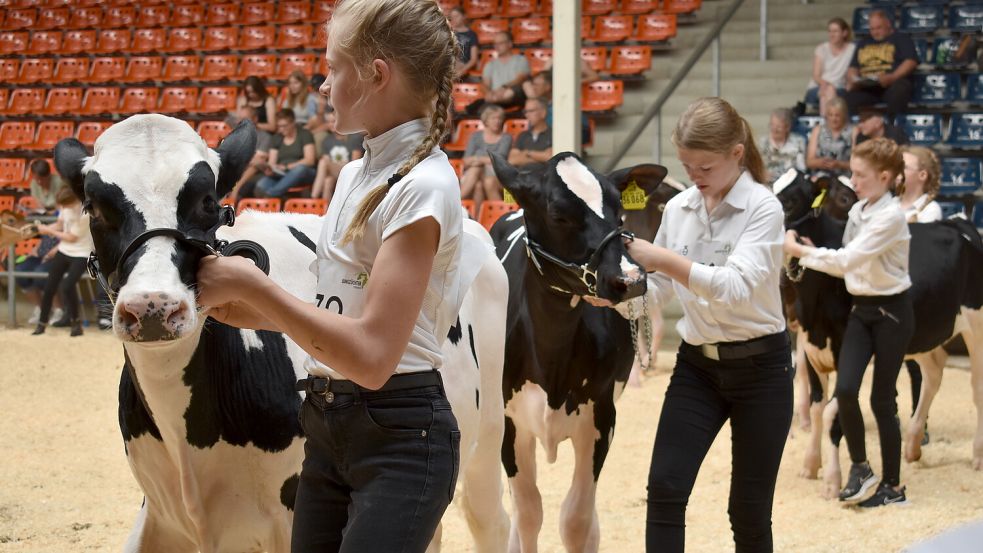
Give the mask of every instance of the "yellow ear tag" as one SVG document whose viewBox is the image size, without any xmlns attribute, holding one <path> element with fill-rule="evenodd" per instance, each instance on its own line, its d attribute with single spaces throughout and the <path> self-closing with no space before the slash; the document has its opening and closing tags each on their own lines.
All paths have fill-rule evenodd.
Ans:
<svg viewBox="0 0 983 553">
<path fill-rule="evenodd" d="M 513 205 L 516 204 L 515 200 L 511 193 L 510 193 L 508 189 L 503 188 L 503 201 L 507 204 Z"/>
<path fill-rule="evenodd" d="M 622 205 L 625 210 L 643 210 L 646 206 L 646 197 L 645 193 L 637 184 L 636 180 L 631 180 L 628 185 L 621 194 L 621 199 Z"/>
<path fill-rule="evenodd" d="M 821 193 L 816 197 L 811 207 L 812 209 L 816 209 L 821 207 L 825 199 L 827 193 L 827 189 L 823 189 Z"/>
</svg>

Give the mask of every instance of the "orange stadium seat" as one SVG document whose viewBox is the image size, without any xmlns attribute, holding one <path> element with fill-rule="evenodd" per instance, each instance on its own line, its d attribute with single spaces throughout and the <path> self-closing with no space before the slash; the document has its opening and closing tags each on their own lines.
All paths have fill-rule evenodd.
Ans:
<svg viewBox="0 0 983 553">
<path fill-rule="evenodd" d="M 131 33 L 129 29 L 107 29 L 99 32 L 96 46 L 91 53 L 111 53 L 124 52 L 129 49 L 131 41 Z"/>
<path fill-rule="evenodd" d="M 479 50 L 479 60 L 477 65 L 469 71 L 469 75 L 481 78 L 483 69 L 490 60 L 497 58 L 497 54 L 493 49 Z"/>
<path fill-rule="evenodd" d="M 120 89 L 115 87 L 91 87 L 86 90 L 82 102 L 80 113 L 84 115 L 116 114 L 120 101 Z"/>
<path fill-rule="evenodd" d="M 18 77 L 20 69 L 20 61 L 15 58 L 0 58 L 0 82 L 7 82 L 15 80 Z"/>
<path fill-rule="evenodd" d="M 247 210 L 250 210 L 266 212 L 279 212 L 281 207 L 281 200 L 278 198 L 244 198 L 239 201 L 237 208 L 237 215 Z"/>
<path fill-rule="evenodd" d="M 162 73 L 164 58 L 155 56 L 136 56 L 130 58 L 125 74 L 121 81 L 130 83 L 139 82 L 151 81 L 159 79 Z"/>
<path fill-rule="evenodd" d="M 455 134 L 454 141 L 445 144 L 444 149 L 453 152 L 464 152 L 471 135 L 475 132 L 479 131 L 483 129 L 483 125 L 481 121 L 476 119 L 466 119 L 458 122 Z"/>
<path fill-rule="evenodd" d="M 519 210 L 519 205 L 513 203 L 511 204 L 498 200 L 484 200 L 481 205 L 480 212 L 478 220 L 480 224 L 489 230 L 502 215 Z"/>
<path fill-rule="evenodd" d="M 659 8 L 660 0 L 622 0 L 620 9 L 620 13 L 627 15 L 637 15 L 648 14 L 655 11 Z"/>
<path fill-rule="evenodd" d="M 42 211 L 42 205 L 35 197 L 27 195 L 21 197 L 17 200 L 16 211 L 26 215 Z M 35 251 L 37 247 L 41 242 L 40 238 L 33 238 L 19 242 L 15 248 L 15 255 L 21 255 L 17 250 L 22 242 L 29 251 Z"/>
<path fill-rule="evenodd" d="M 286 79 L 290 73 L 296 70 L 300 70 L 309 77 L 313 74 L 317 63 L 317 55 L 310 53 L 294 53 L 282 55 L 279 64 L 279 70 L 277 75 L 281 79 Z"/>
<path fill-rule="evenodd" d="M 462 207 L 467 211 L 468 215 L 472 220 L 476 220 L 477 215 L 475 207 L 474 199 L 462 199 L 461 202 Z M 458 163 L 456 170 L 458 171 L 462 163 Z M 463 160 L 458 159 L 453 161 L 463 162 Z M 460 171 L 457 176 L 460 177 Z"/>
<path fill-rule="evenodd" d="M 124 114 L 147 113 L 154 111 L 157 105 L 159 96 L 159 90 L 154 87 L 131 87 L 123 90 L 119 107 L 119 111 Z"/>
<path fill-rule="evenodd" d="M 7 115 L 22 115 L 39 112 L 44 106 L 45 89 L 41 88 L 16 88 L 12 90 L 6 112 Z"/>
<path fill-rule="evenodd" d="M 0 187 L 10 187 L 19 185 L 23 178 L 26 168 L 26 158 L 0 158 Z"/>
<path fill-rule="evenodd" d="M 235 3 L 215 3 L 208 6 L 207 13 L 204 18 L 206 25 L 211 26 L 231 25 L 235 23 L 239 16 L 239 5 Z"/>
<path fill-rule="evenodd" d="M 100 28 L 103 16 L 103 8 L 96 6 L 87 6 L 85 7 L 77 7 L 72 9 L 71 16 L 68 26 L 71 29 L 79 29 Z"/>
<path fill-rule="evenodd" d="M 0 211 L 13 210 L 16 204 L 15 200 L 15 196 L 9 195 L 2 195 L 0 198 Z"/>
<path fill-rule="evenodd" d="M 514 44 L 519 45 L 537 44 L 543 42 L 549 42 L 551 38 L 550 18 L 542 17 L 521 17 L 513 20 L 511 26 Z"/>
<path fill-rule="evenodd" d="M 40 30 L 32 32 L 27 48 L 23 53 L 29 55 L 63 54 L 63 32 L 56 30 Z"/>
<path fill-rule="evenodd" d="M 202 32 L 200 28 L 194 27 L 185 27 L 183 28 L 172 28 L 168 34 L 168 39 L 163 51 L 168 52 L 183 52 L 196 50 L 201 46 L 202 40 Z"/>
<path fill-rule="evenodd" d="M 91 51 L 95 48 L 97 37 L 95 30 L 68 30 L 63 33 L 63 37 L 59 54 L 66 55 L 86 53 Z"/>
<path fill-rule="evenodd" d="M 650 69 L 652 64 L 651 55 L 651 47 L 647 45 L 640 45 L 636 46 L 616 46 L 612 48 L 612 52 L 610 73 L 613 75 L 638 75 Z"/>
<path fill-rule="evenodd" d="M 242 57 L 238 73 L 238 76 L 243 79 L 250 76 L 256 76 L 270 79 L 276 74 L 276 55 L 272 54 L 250 54 Z"/>
<path fill-rule="evenodd" d="M 275 8 L 273 2 L 251 2 L 243 4 L 237 23 L 242 25 L 265 24 L 274 20 Z"/>
<path fill-rule="evenodd" d="M 454 111 L 459 113 L 464 112 L 466 107 L 470 104 L 485 97 L 484 94 L 483 85 L 476 83 L 469 83 L 459 82 L 453 84 L 452 94 Z"/>
<path fill-rule="evenodd" d="M 50 80 L 52 84 L 64 84 L 74 82 L 83 82 L 87 79 L 90 68 L 90 62 L 88 57 L 80 57 L 78 58 L 61 58 L 57 61 L 52 78 Z"/>
<path fill-rule="evenodd" d="M 48 7 L 40 9 L 38 20 L 34 28 L 37 30 L 60 30 L 68 26 L 71 15 L 69 8 L 56 8 Z"/>
<path fill-rule="evenodd" d="M 546 16 L 548 17 L 552 15 L 552 0 L 540 0 L 538 7 L 536 14 Z"/>
<path fill-rule="evenodd" d="M 291 198 L 286 201 L 284 205 L 284 212 L 320 215 L 324 215 L 328 206 L 327 200 L 323 198 Z"/>
<path fill-rule="evenodd" d="M 238 64 L 238 57 L 233 54 L 205 55 L 202 64 L 201 73 L 198 79 L 204 81 L 231 80 L 235 78 Z"/>
<path fill-rule="evenodd" d="M 478 37 L 480 45 L 488 45 L 492 44 L 495 35 L 500 32 L 509 31 L 510 27 L 509 20 L 497 18 L 492 19 L 487 19 L 477 20 L 472 22 L 472 28 Z"/>
<path fill-rule="evenodd" d="M 282 0 L 278 2 L 275 21 L 278 23 L 297 23 L 309 20 L 310 16 L 310 2 L 306 0 L 300 1 L 284 1 Z"/>
<path fill-rule="evenodd" d="M 504 131 L 512 136 L 513 140 L 517 139 L 520 133 L 528 129 L 528 121 L 525 119 L 508 119 L 504 126 Z"/>
<path fill-rule="evenodd" d="M 223 121 L 201 121 L 197 130 L 199 134 L 211 148 L 216 148 L 224 137 L 231 132 L 231 128 Z"/>
<path fill-rule="evenodd" d="M 594 22 L 594 29 L 590 39 L 596 42 L 623 42 L 631 35 L 633 27 L 633 16 L 623 15 L 598 16 Z"/>
<path fill-rule="evenodd" d="M 665 13 L 674 14 L 688 14 L 693 13 L 699 10 L 701 6 L 701 0 L 664 0 L 662 7 L 662 11 Z"/>
<path fill-rule="evenodd" d="M 0 115 L 5 114 L 10 95 L 10 90 L 6 88 L 0 88 Z"/>
<path fill-rule="evenodd" d="M 2 31 L 0 34 L 0 55 L 10 55 L 24 53 L 28 48 L 29 36 L 29 32 Z"/>
<path fill-rule="evenodd" d="M 582 92 L 582 110 L 590 112 L 604 112 L 611 111 L 623 104 L 623 83 L 619 79 L 618 81 L 599 81 L 583 85 Z"/>
<path fill-rule="evenodd" d="M 73 121 L 45 121 L 38 124 L 36 139 L 32 144 L 25 146 L 26 149 L 35 150 L 51 150 L 60 139 L 72 137 L 74 135 L 75 125 Z"/>
<path fill-rule="evenodd" d="M 54 59 L 50 58 L 29 58 L 22 61 L 19 72 L 14 79 L 5 79 L 5 81 L 14 84 L 28 84 L 37 82 L 50 80 L 54 72 Z"/>
<path fill-rule="evenodd" d="M 529 48 L 523 52 L 530 66 L 531 74 L 535 75 L 544 70 L 552 63 L 553 52 L 551 48 Z"/>
<path fill-rule="evenodd" d="M 172 81 L 195 80 L 199 74 L 200 68 L 200 58 L 196 55 L 179 55 L 166 57 L 162 74 L 163 81 Z"/>
<path fill-rule="evenodd" d="M 451 158 L 447 160 L 455 171 L 456 175 L 460 178 L 462 174 L 463 170 L 463 158 Z M 462 200 L 465 201 L 472 201 L 472 210 L 473 208 L 473 201 L 469 200 Z"/>
<path fill-rule="evenodd" d="M 275 27 L 268 25 L 254 26 L 242 27 L 240 31 L 239 38 L 238 49 L 243 50 L 263 50 L 272 48 L 275 42 Z"/>
<path fill-rule="evenodd" d="M 208 26 L 204 30 L 201 50 L 206 51 L 230 50 L 236 47 L 238 40 L 238 28 L 233 26 L 225 27 Z"/>
<path fill-rule="evenodd" d="M 169 21 L 170 25 L 177 27 L 184 27 L 200 25 L 205 19 L 205 6 L 201 4 L 186 4 L 182 5 L 175 5 L 172 10 L 171 16 Z M 206 25 L 218 25 L 219 23 L 206 22 Z"/>
<path fill-rule="evenodd" d="M 165 87 L 160 94 L 160 102 L 157 108 L 159 112 L 168 114 L 184 112 L 194 112 L 196 109 L 198 93 L 198 88 L 194 87 Z"/>
<path fill-rule="evenodd" d="M 139 27 L 157 27 L 167 25 L 170 14 L 170 8 L 166 5 L 144 5 L 140 7 L 138 18 L 136 25 Z"/>
<path fill-rule="evenodd" d="M 595 71 L 605 71 L 607 64 L 607 48 L 600 46 L 593 47 L 581 47 L 581 59 L 587 62 L 590 67 Z"/>
<path fill-rule="evenodd" d="M 438 0 L 438 4 L 442 11 L 446 12 L 452 8 L 461 6 L 461 0 Z"/>
<path fill-rule="evenodd" d="M 126 59 L 123 57 L 97 57 L 92 60 L 90 73 L 85 82 L 98 83 L 104 83 L 112 81 L 118 81 L 122 79 L 126 72 Z"/>
<path fill-rule="evenodd" d="M 117 28 L 130 27 L 134 25 L 137 18 L 135 6 L 126 6 L 116 5 L 106 7 L 102 23 L 102 27 L 109 28 Z"/>
<path fill-rule="evenodd" d="M 468 18 L 472 20 L 488 17 L 492 17 L 496 15 L 498 11 L 498 0 L 463 0 L 462 5 Z"/>
<path fill-rule="evenodd" d="M 581 36 L 582 40 L 590 40 L 593 32 L 593 18 L 590 16 L 582 16 L 581 21 Z"/>
<path fill-rule="evenodd" d="M 601 15 L 606 15 L 617 9 L 618 0 L 582 0 L 582 15 L 596 16 Z"/>
<path fill-rule="evenodd" d="M 646 14 L 638 17 L 635 33 L 630 38 L 635 41 L 640 42 L 665 42 L 676 36 L 677 32 L 677 20 L 675 14 Z"/>
<path fill-rule="evenodd" d="M 314 4 L 311 17 L 311 21 L 314 21 L 316 26 L 320 28 L 323 33 L 324 23 L 330 21 L 334 7 L 333 3 L 325 1 L 315 1 Z"/>
<path fill-rule="evenodd" d="M 33 143 L 35 132 L 35 123 L 27 121 L 7 121 L 0 124 L 0 150 L 13 150 L 22 149 L 27 145 Z"/>
<path fill-rule="evenodd" d="M 503 17 L 526 17 L 535 13 L 536 7 L 536 0 L 502 0 L 499 15 Z"/>
<path fill-rule="evenodd" d="M 29 29 L 35 27 L 38 17 L 37 9 L 32 8 L 25 9 L 14 9 L 6 10 L 7 14 L 4 23 L 5 28 L 14 30 L 25 29 Z"/>
<path fill-rule="evenodd" d="M 96 140 L 104 131 L 110 127 L 112 123 L 105 121 L 83 121 L 77 126 L 76 133 L 76 138 L 83 144 L 87 146 L 93 146 Z"/>
<path fill-rule="evenodd" d="M 200 103 L 197 111 L 201 113 L 216 113 L 235 110 L 236 104 L 236 98 L 238 91 L 236 87 L 231 86 L 225 87 L 208 87 L 202 88 L 199 95 Z"/>
<path fill-rule="evenodd" d="M 165 29 L 161 28 L 138 28 L 133 31 L 133 38 L 129 53 L 135 53 L 139 54 L 162 51 L 167 43 L 167 34 Z"/>
<path fill-rule="evenodd" d="M 312 45 L 312 27 L 305 24 L 303 25 L 279 25 L 276 41 L 274 47 L 278 49 L 286 49 L 305 48 Z"/>
</svg>

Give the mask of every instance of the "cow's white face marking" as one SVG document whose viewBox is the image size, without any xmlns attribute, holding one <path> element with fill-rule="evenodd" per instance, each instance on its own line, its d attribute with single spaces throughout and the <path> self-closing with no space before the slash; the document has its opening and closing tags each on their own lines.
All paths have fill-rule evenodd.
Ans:
<svg viewBox="0 0 983 553">
<path fill-rule="evenodd" d="M 797 176 L 797 172 L 794 168 L 790 169 L 775 181 L 772 188 L 774 194 L 778 194 L 794 181 Z"/>
<path fill-rule="evenodd" d="M 640 267 L 637 264 L 630 262 L 626 256 L 621 256 L 620 268 L 624 276 L 634 281 L 636 281 L 642 278 L 643 274 Z"/>
<path fill-rule="evenodd" d="M 567 157 L 557 163 L 556 168 L 557 173 L 570 191 L 583 201 L 589 209 L 603 219 L 603 203 L 602 190 L 599 182 L 589 169 L 574 157 Z"/>
</svg>

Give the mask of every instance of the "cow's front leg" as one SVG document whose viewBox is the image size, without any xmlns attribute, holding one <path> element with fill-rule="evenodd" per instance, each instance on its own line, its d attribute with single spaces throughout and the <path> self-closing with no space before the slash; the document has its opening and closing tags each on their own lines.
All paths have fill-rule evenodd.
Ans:
<svg viewBox="0 0 983 553">
<path fill-rule="evenodd" d="M 824 497 L 829 500 L 838 497 L 842 485 L 842 476 L 839 457 L 839 440 L 833 438 L 832 429 L 838 414 L 838 404 L 836 398 L 832 398 L 825 406 L 822 413 L 822 441 L 827 447 L 823 448 Z"/>
<path fill-rule="evenodd" d="M 809 400 L 813 392 L 810 386 L 810 377 L 808 373 L 812 369 L 807 366 L 806 348 L 807 338 L 805 332 L 799 331 L 796 335 L 795 366 L 796 370 L 794 381 L 794 412 L 799 421 L 799 429 L 804 432 L 809 432 L 813 426 L 812 408 L 814 404 Z"/>
<path fill-rule="evenodd" d="M 501 464 L 497 454 L 502 442 L 502 424 L 500 421 L 496 428 L 483 428 L 476 451 L 470 458 L 462 473 L 463 484 L 460 488 L 459 503 L 475 542 L 475 552 L 480 553 L 499 553 L 505 550 L 509 533 L 509 518 L 502 505 L 503 487 L 501 476 Z"/>
<path fill-rule="evenodd" d="M 913 463 L 921 458 L 921 446 L 929 411 L 941 384 L 942 374 L 947 355 L 941 345 L 926 354 L 920 355 L 915 358 L 921 368 L 922 382 L 920 397 L 914 414 L 906 427 L 904 448 L 905 460 Z"/>
<path fill-rule="evenodd" d="M 515 425 L 512 418 L 506 416 L 506 427 L 502 450 L 502 456 L 509 482 L 513 505 L 513 515 L 509 543 L 509 553 L 536 553 L 538 549 L 538 535 L 542 527 L 543 517 L 542 498 L 536 483 L 536 444 L 534 434 L 528 430 Z"/>
<path fill-rule="evenodd" d="M 150 553 L 157 552 L 192 553 L 197 552 L 198 548 L 194 542 L 181 532 L 163 523 L 161 515 L 149 505 L 146 497 L 132 529 L 123 548 L 124 553 Z"/>
<path fill-rule="evenodd" d="M 970 330 L 963 333 L 964 341 L 966 342 L 971 364 L 971 384 L 974 401 L 977 412 L 977 426 L 973 446 L 973 453 L 972 466 L 974 470 L 983 470 L 983 312 L 975 310 L 963 309 Z"/>
<path fill-rule="evenodd" d="M 574 470 L 570 487 L 561 508 L 560 523 L 560 535 L 567 552 L 588 553 L 597 552 L 599 548 L 600 534 L 599 521 L 596 509 L 596 494 L 597 478 L 604 463 L 614 433 L 615 411 L 613 403 L 603 403 L 595 404 L 593 412 L 582 408 L 580 418 L 571 437 L 574 451 Z"/>
<path fill-rule="evenodd" d="M 809 404 L 808 415 L 810 419 L 810 429 L 809 440 L 803 462 L 803 466 L 799 473 L 800 477 L 811 479 L 817 479 L 822 463 L 822 444 L 823 436 L 827 434 L 823 424 L 823 413 L 828 391 L 829 379 L 827 374 L 821 374 L 814 370 L 807 358 L 803 354 L 803 364 L 800 369 L 807 381 L 806 397 Z"/>
</svg>

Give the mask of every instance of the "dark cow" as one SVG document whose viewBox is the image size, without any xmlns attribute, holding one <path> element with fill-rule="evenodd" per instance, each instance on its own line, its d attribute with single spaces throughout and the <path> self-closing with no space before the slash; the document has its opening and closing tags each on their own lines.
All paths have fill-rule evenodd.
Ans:
<svg viewBox="0 0 983 553">
<path fill-rule="evenodd" d="M 115 292 L 114 331 L 124 344 L 125 363 L 119 390 L 119 421 L 131 469 L 146 497 L 124 550 L 158 552 L 289 551 L 293 501 L 305 444 L 297 418 L 303 395 L 294 389 L 308 354 L 280 333 L 236 329 L 208 319 L 195 300 L 194 282 L 203 244 L 213 244 L 216 238 L 232 241 L 248 238 L 263 246 L 270 258 L 270 278 L 296 296 L 310 301 L 315 293 L 315 275 L 309 270 L 323 219 L 309 215 L 246 212 L 231 228 L 223 226 L 218 200 L 229 191 L 252 156 L 256 133 L 249 123 L 235 129 L 214 152 L 184 121 L 158 115 L 137 115 L 111 127 L 97 141 L 91 158 L 80 143 L 71 139 L 58 143 L 54 160 L 92 216 L 91 228 L 100 269 Z M 474 534 L 478 552 L 503 551 L 509 526 L 501 501 L 499 452 L 504 426 L 500 390 L 507 282 L 487 234 L 476 224 L 465 228 L 485 244 L 463 240 L 483 253 L 466 272 L 474 276 L 458 321 L 442 347 L 449 366 L 444 385 L 462 430 L 460 502 Z"/>
<path fill-rule="evenodd" d="M 910 269 L 916 328 L 908 349 L 908 358 L 918 361 L 923 375 L 923 386 L 916 411 L 905 431 L 905 456 L 908 461 L 918 460 L 928 411 L 938 389 L 947 355 L 942 346 L 957 334 L 962 334 L 971 357 L 974 401 L 977 407 L 977 429 L 973 449 L 973 468 L 983 469 L 983 314 L 980 310 L 983 300 L 983 243 L 973 225 L 964 219 L 955 218 L 937 223 L 911 224 Z M 841 280 L 806 269 L 796 284 L 796 316 L 807 336 L 805 344 L 808 364 L 820 374 L 834 370 L 852 301 Z M 800 175 L 793 175 L 776 188 L 786 212 L 786 226 L 824 247 L 838 248 L 842 244 L 844 209 L 856 197 L 845 191 L 845 185 L 834 181 L 824 188 Z M 842 484 L 836 449 L 829 455 L 823 455 L 827 496 L 837 492 Z M 816 435 L 807 457 L 805 472 L 818 470 L 820 439 Z M 826 436 L 835 418 L 836 400 L 827 405 L 822 416 Z M 825 379 L 817 379 L 824 391 L 813 391 L 813 400 L 819 404 L 825 396 Z M 837 436 L 830 441 L 835 449 L 839 441 Z M 818 425 L 813 425 L 814 432 L 819 433 Z M 827 209 L 826 202 L 836 203 Z"/>
<path fill-rule="evenodd" d="M 558 443 L 571 438 L 575 455 L 574 473 L 570 490 L 562 505 L 560 528 L 563 542 L 568 551 L 598 551 L 600 535 L 595 503 L 596 483 L 614 435 L 615 401 L 623 389 L 634 357 L 630 323 L 613 309 L 593 307 L 580 300 L 583 295 L 593 295 L 618 303 L 643 295 L 646 288 L 645 271 L 629 257 L 622 241 L 620 192 L 633 181 L 650 194 L 667 174 L 663 167 L 645 164 L 604 176 L 591 171 L 574 153 L 560 153 L 552 158 L 543 172 L 521 172 L 493 153 L 493 168 L 503 184 L 513 195 L 523 211 L 502 217 L 492 229 L 492 236 L 509 278 L 508 318 L 503 389 L 506 406 L 506 433 L 501 456 L 509 480 L 514 504 L 510 551 L 535 552 L 543 515 L 541 497 L 536 485 L 535 440 L 542 442 L 549 462 L 556 461 Z"/>
</svg>

